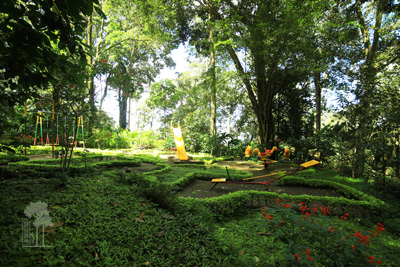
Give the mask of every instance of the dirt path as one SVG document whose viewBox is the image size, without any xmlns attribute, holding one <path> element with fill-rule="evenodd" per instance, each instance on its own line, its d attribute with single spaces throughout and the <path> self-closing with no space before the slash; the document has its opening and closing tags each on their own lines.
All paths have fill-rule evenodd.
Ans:
<svg viewBox="0 0 400 267">
<path fill-rule="evenodd" d="M 233 184 L 223 183 L 217 184 L 211 191 L 210 189 L 214 183 L 208 181 L 197 180 L 193 182 L 180 192 L 180 196 L 186 197 L 205 198 L 221 196 L 233 192 L 244 190 L 248 190 L 265 191 L 265 186 L 257 184 Z M 225 162 L 218 162 L 213 165 L 226 166 L 230 169 L 236 169 L 251 172 L 253 177 L 260 176 L 281 171 L 291 170 L 297 168 L 285 163 L 280 163 L 270 166 L 266 171 L 263 165 L 250 161 L 229 161 Z M 268 188 L 268 192 L 275 192 L 279 194 L 284 193 L 294 195 L 300 195 L 304 194 L 316 196 L 329 196 L 338 197 L 341 195 L 333 190 L 316 188 L 298 187 L 280 186 L 278 180 L 270 184 Z M 259 182 L 269 181 L 279 176 L 271 176 L 253 180 Z"/>
</svg>

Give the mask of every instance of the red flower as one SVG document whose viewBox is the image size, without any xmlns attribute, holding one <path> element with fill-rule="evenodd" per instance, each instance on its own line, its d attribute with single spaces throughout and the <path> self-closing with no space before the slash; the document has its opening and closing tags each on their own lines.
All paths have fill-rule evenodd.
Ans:
<svg viewBox="0 0 400 267">
<path fill-rule="evenodd" d="M 332 214 L 328 211 L 328 207 L 324 206 L 322 206 L 321 209 L 321 211 L 325 217 L 327 214 Z"/>
<path fill-rule="evenodd" d="M 261 209 L 265 211 L 267 209 L 265 207 L 261 207 Z"/>
<path fill-rule="evenodd" d="M 370 263 L 373 263 L 382 264 L 382 261 L 377 261 L 373 256 L 369 255 L 367 255 L 367 258 Z"/>
<path fill-rule="evenodd" d="M 315 204 L 313 209 L 312 212 L 314 215 L 318 210 L 318 204 Z"/>
<path fill-rule="evenodd" d="M 292 255 L 296 258 L 294 259 L 301 260 L 301 258 L 297 255 L 299 254 L 297 254 Z"/>
<path fill-rule="evenodd" d="M 352 245 L 352 250 L 355 251 L 355 247 L 356 246 Z"/>
<path fill-rule="evenodd" d="M 313 261 L 313 259 L 310 255 L 313 253 L 308 249 L 306 250 L 307 258 L 309 261 Z"/>
<path fill-rule="evenodd" d="M 263 212 L 262 214 L 264 218 L 265 217 L 267 216 L 266 213 Z"/>
<path fill-rule="evenodd" d="M 347 219 L 349 215 L 350 214 L 346 213 L 342 216 L 341 216 L 340 220 L 341 219 L 347 220 Z"/>
<path fill-rule="evenodd" d="M 330 231 L 334 232 L 335 230 L 335 226 L 331 227 L 330 228 L 329 226 L 328 231 Z"/>
<path fill-rule="evenodd" d="M 303 202 L 300 202 L 300 206 L 301 205 L 299 209 L 300 209 L 300 210 L 303 214 L 310 209 L 305 205 L 304 204 Z"/>
</svg>

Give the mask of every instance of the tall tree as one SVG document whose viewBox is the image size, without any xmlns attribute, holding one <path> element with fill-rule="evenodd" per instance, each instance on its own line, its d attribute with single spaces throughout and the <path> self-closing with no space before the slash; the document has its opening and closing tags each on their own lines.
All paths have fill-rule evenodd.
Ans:
<svg viewBox="0 0 400 267">
<path fill-rule="evenodd" d="M 127 125 L 127 105 L 129 97 L 137 97 L 137 93 L 143 90 L 143 85 L 152 82 L 159 72 L 165 66 L 172 66 L 175 64 L 168 55 L 171 49 L 175 47 L 168 37 L 168 33 L 164 33 L 153 21 L 144 15 L 141 11 L 143 3 L 139 1 L 117 0 L 109 0 L 104 2 L 104 10 L 108 17 L 107 28 L 105 31 L 106 36 L 104 42 L 103 55 L 108 57 L 108 65 L 110 63 L 109 76 L 106 80 L 106 90 L 110 87 L 117 90 L 120 111 L 119 124 L 121 128 L 126 129 Z"/>
<path fill-rule="evenodd" d="M 217 131 L 216 122 L 216 116 L 217 118 L 216 111 L 217 107 L 216 106 L 217 102 L 216 97 L 217 88 L 216 90 L 216 75 L 215 58 L 214 35 L 214 26 L 213 9 L 214 9 L 212 0 L 210 0 L 205 3 L 207 5 L 209 25 L 209 37 L 210 49 L 209 47 L 210 55 L 210 70 L 209 74 L 210 84 L 210 132 L 211 135 L 216 135 Z"/>
<path fill-rule="evenodd" d="M 371 105 L 374 95 L 378 70 L 376 63 L 378 52 L 380 48 L 381 32 L 385 5 L 389 2 L 386 0 L 366 1 L 356 0 L 354 4 L 355 14 L 356 12 L 360 33 L 360 42 L 363 53 L 363 57 L 361 58 L 360 81 L 361 81 L 357 87 L 356 96 L 359 100 L 359 104 L 356 110 L 356 121 L 358 122 L 359 126 L 357 130 L 356 145 L 355 176 L 363 176 L 366 156 L 365 153 L 365 149 L 363 145 L 370 131 L 371 113 Z"/>
<path fill-rule="evenodd" d="M 257 118 L 259 130 L 259 136 L 262 143 L 266 143 L 274 138 L 274 127 L 272 109 L 272 101 L 277 92 L 283 87 L 288 86 L 287 82 L 292 69 L 298 68 L 298 55 L 303 53 L 302 46 L 304 42 L 304 36 L 308 27 L 313 27 L 316 18 L 329 3 L 322 1 L 317 1 L 300 5 L 295 1 L 261 1 L 257 3 L 250 1 L 241 1 L 235 2 L 227 0 L 222 2 L 226 4 L 224 13 L 218 13 L 218 17 L 222 25 L 226 37 L 225 46 L 230 55 L 245 86 L 255 114 Z M 246 48 L 251 55 L 250 72 L 245 72 L 238 53 Z"/>
</svg>

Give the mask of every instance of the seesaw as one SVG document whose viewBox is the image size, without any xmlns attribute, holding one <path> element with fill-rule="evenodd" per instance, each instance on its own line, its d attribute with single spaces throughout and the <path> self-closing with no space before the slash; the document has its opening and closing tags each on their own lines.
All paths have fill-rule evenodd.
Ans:
<svg viewBox="0 0 400 267">
<path fill-rule="evenodd" d="M 294 170 L 283 171 L 265 175 L 254 177 L 238 180 L 231 180 L 229 174 L 227 167 L 226 168 L 228 176 L 228 180 L 227 178 L 220 178 L 212 179 L 211 183 L 215 183 L 214 184 L 210 189 L 211 191 L 217 184 L 222 183 L 226 183 L 247 184 L 258 184 L 265 185 L 266 191 L 268 188 L 269 184 L 284 177 L 309 168 L 318 166 L 321 163 L 315 160 L 313 160 L 300 164 L 299 168 L 298 168 Z M 266 182 L 261 182 L 247 181 L 250 180 L 257 179 L 270 176 L 278 175 L 279 174 L 285 174 L 283 175 Z"/>
</svg>

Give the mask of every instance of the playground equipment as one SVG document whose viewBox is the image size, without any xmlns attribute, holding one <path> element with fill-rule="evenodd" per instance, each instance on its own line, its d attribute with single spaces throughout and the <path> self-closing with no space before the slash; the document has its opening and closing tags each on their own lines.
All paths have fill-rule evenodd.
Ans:
<svg viewBox="0 0 400 267">
<path fill-rule="evenodd" d="M 79 116 L 78 119 L 78 123 L 77 127 L 76 138 L 74 138 L 75 140 L 75 148 L 76 148 L 78 144 L 79 128 L 80 126 L 82 130 L 82 140 L 83 148 L 85 148 L 84 132 L 83 123 L 83 116 Z"/>
<path fill-rule="evenodd" d="M 284 153 L 283 155 L 285 160 L 289 160 L 290 158 L 290 149 L 289 148 L 285 148 Z"/>
<path fill-rule="evenodd" d="M 38 112 L 36 123 L 34 142 L 34 146 L 37 146 L 38 130 L 40 124 L 40 140 L 41 146 L 48 145 L 52 146 L 53 157 L 54 155 L 54 146 L 59 145 L 58 122 L 58 117 L 59 113 L 54 112 L 54 104 L 52 107 L 52 111 L 48 111 L 40 110 Z M 51 141 L 50 143 L 49 131 L 50 133 L 49 126 L 49 119 L 46 119 L 47 128 L 46 139 L 44 143 L 43 136 L 43 117 L 45 113 L 51 114 L 51 125 L 54 125 L 55 115 L 57 115 L 56 124 L 56 138 L 54 141 L 54 129 L 52 130 L 51 137 Z M 83 116 L 79 116 L 78 119 L 76 133 L 74 128 L 73 131 L 73 142 L 71 146 L 75 145 L 75 149 L 78 145 L 79 131 L 81 126 L 82 134 L 82 140 L 83 148 L 85 148 L 84 130 L 83 121 Z M 26 102 L 25 104 L 25 130 L 26 128 L 26 116 L 27 118 Z M 64 140 L 66 144 L 67 142 L 66 137 L 66 133 L 64 133 Z M 66 117 L 65 119 L 65 126 L 66 124 Z"/>
<path fill-rule="evenodd" d="M 309 168 L 312 167 L 316 167 L 321 163 L 315 160 L 310 160 L 312 161 L 309 161 L 299 165 L 299 168 L 292 170 L 283 171 L 265 175 L 254 177 L 238 180 L 231 180 L 229 174 L 227 167 L 226 168 L 227 173 L 228 177 L 228 181 L 226 178 L 220 178 L 212 179 L 213 186 L 209 189 L 212 190 L 217 184 L 222 183 L 226 183 L 247 184 L 258 184 L 265 185 L 266 190 L 268 190 L 268 188 L 269 184 L 284 177 L 295 173 Z M 265 177 L 278 175 L 285 174 L 283 175 L 266 182 L 256 182 L 250 181 L 250 182 L 247 180 L 251 180 Z"/>
<path fill-rule="evenodd" d="M 186 152 L 182 135 L 181 129 L 178 122 L 178 128 L 172 128 L 174 137 L 174 141 L 176 146 L 176 149 L 179 160 L 184 161 L 190 160 L 189 159 L 189 157 Z M 172 127 L 172 124 L 171 125 Z"/>
<path fill-rule="evenodd" d="M 275 151 L 279 151 L 279 150 L 275 145 L 272 149 L 268 150 L 265 147 L 265 152 L 261 152 L 258 148 L 255 148 L 252 152 L 251 150 L 251 146 L 248 146 L 245 151 L 245 157 L 246 159 L 250 159 L 264 165 L 265 168 L 267 169 L 269 165 L 274 164 L 279 162 L 288 160 L 288 157 L 287 159 L 285 158 L 281 160 L 277 161 L 269 159 L 269 158 Z M 250 156 L 253 154 L 257 154 L 260 159 L 259 160 L 252 157 Z M 289 151 L 289 158 L 290 156 L 290 149 Z"/>
<path fill-rule="evenodd" d="M 57 135 L 56 144 L 54 141 L 54 133 L 52 130 L 51 138 L 51 142 L 50 144 L 49 131 L 49 127 L 48 120 L 46 120 L 47 126 L 46 141 L 45 145 L 51 145 L 52 147 L 52 154 L 54 158 L 54 146 L 59 144 L 58 139 L 58 114 L 60 113 L 55 113 L 54 110 L 54 106 L 52 106 L 52 111 L 48 111 L 40 110 L 39 109 L 36 122 L 35 133 L 34 142 L 34 146 L 36 146 L 37 140 L 37 133 L 39 123 L 40 125 L 40 131 L 41 145 L 44 146 L 43 135 L 43 113 L 47 113 L 52 114 L 51 119 L 53 125 L 54 122 L 55 114 L 57 114 Z M 25 132 L 26 130 L 26 124 L 27 110 L 26 106 L 27 104 L 25 102 Z"/>
</svg>

